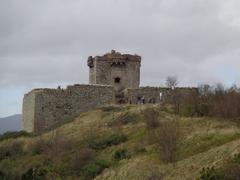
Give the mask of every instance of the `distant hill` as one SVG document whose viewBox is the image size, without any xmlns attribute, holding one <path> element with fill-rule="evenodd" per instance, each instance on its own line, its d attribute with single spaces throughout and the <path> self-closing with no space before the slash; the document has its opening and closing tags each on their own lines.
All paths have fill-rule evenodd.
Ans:
<svg viewBox="0 0 240 180">
<path fill-rule="evenodd" d="M 21 121 L 22 115 L 20 114 L 15 114 L 17 115 L 13 115 L 8 117 L 0 118 L 0 134 L 2 134 L 8 131 L 17 131 L 21 130 Z"/>
</svg>

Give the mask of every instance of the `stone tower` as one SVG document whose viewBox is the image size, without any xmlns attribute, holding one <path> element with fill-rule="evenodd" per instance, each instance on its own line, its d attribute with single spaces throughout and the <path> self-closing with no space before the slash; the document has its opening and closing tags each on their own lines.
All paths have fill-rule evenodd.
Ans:
<svg viewBox="0 0 240 180">
<path fill-rule="evenodd" d="M 112 49 L 111 53 L 108 53 L 102 56 L 98 56 L 92 57 L 91 55 L 88 59 L 89 73 L 89 82 L 90 84 L 94 84 L 111 85 L 114 87 L 115 95 L 115 101 L 118 103 L 124 103 L 126 100 L 125 93 L 127 88 L 139 88 L 140 80 L 140 75 L 141 57 L 137 55 L 122 54 L 113 50 Z"/>
</svg>

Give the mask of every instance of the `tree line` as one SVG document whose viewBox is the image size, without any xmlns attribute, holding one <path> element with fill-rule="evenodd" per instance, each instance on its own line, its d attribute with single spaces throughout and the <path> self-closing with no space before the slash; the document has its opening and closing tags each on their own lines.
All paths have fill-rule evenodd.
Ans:
<svg viewBox="0 0 240 180">
<path fill-rule="evenodd" d="M 215 85 L 203 84 L 185 94 L 180 92 L 179 88 L 175 88 L 178 83 L 177 77 L 168 77 L 166 80 L 166 84 L 171 90 L 171 97 L 168 103 L 172 105 L 175 113 L 177 114 L 189 116 L 201 116 L 199 117 L 205 116 L 225 118 L 238 119 L 240 116 L 240 89 L 235 85 L 227 88 L 223 84 L 219 83 Z"/>
</svg>

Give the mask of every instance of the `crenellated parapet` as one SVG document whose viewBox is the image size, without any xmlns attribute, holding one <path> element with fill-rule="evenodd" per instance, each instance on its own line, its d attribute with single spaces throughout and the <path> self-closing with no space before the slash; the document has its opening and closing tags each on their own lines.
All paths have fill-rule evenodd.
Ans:
<svg viewBox="0 0 240 180">
<path fill-rule="evenodd" d="M 88 66 L 91 68 L 95 67 L 94 66 L 94 61 L 105 61 L 111 65 L 112 66 L 117 66 L 115 65 L 124 66 L 129 62 L 136 62 L 141 63 L 141 56 L 138 55 L 122 54 L 119 52 L 114 51 L 116 50 L 112 50 L 111 53 L 107 53 L 102 56 L 94 56 L 96 57 L 89 56 L 88 59 Z"/>
</svg>

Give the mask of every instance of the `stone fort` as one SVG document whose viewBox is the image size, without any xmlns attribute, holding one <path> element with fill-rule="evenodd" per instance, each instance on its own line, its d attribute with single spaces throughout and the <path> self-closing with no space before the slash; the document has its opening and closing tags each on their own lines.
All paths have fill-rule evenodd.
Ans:
<svg viewBox="0 0 240 180">
<path fill-rule="evenodd" d="M 109 53 L 102 56 L 89 57 L 87 61 L 89 69 L 89 84 L 87 85 L 79 84 L 68 86 L 64 89 L 60 88 L 54 89 L 35 89 L 24 95 L 23 104 L 23 112 L 22 129 L 28 132 L 41 132 L 55 127 L 59 124 L 80 114 L 91 109 L 103 106 L 115 104 L 128 104 L 149 103 L 159 103 L 168 97 L 170 89 L 162 87 L 139 87 L 140 83 L 140 77 L 141 57 L 137 55 L 122 54 L 113 50 Z"/>
</svg>

